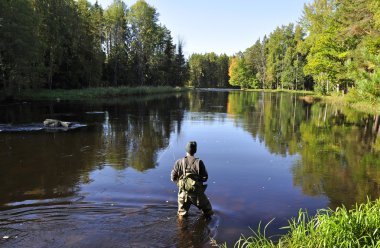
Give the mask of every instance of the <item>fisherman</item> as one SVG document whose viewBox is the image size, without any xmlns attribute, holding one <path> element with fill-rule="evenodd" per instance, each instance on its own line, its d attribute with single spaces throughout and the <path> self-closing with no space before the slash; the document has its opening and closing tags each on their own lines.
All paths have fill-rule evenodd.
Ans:
<svg viewBox="0 0 380 248">
<path fill-rule="evenodd" d="M 192 203 L 194 205 L 199 209 L 203 211 L 205 218 L 209 219 L 213 213 L 212 207 L 207 197 L 204 192 L 207 186 L 207 185 L 202 184 L 208 180 L 208 174 L 203 161 L 198 158 L 195 158 L 194 155 L 197 150 L 197 144 L 195 141 L 191 141 L 187 144 L 185 149 L 187 153 L 185 157 L 176 161 L 173 169 L 171 172 L 171 181 L 176 182 L 179 188 L 178 195 L 178 215 L 180 218 L 188 216 L 188 212 Z"/>
</svg>

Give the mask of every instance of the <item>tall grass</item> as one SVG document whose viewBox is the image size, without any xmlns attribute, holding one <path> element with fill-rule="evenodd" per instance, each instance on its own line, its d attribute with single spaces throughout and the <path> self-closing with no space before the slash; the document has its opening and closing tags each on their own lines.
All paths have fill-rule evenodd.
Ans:
<svg viewBox="0 0 380 248">
<path fill-rule="evenodd" d="M 104 98 L 121 97 L 125 96 L 138 95 L 161 94 L 161 93 L 178 92 L 186 90 L 186 88 L 181 88 L 177 87 L 175 88 L 167 86 L 153 87 L 146 87 L 106 87 L 92 88 L 80 89 L 64 90 L 60 89 L 52 90 L 28 90 L 21 93 L 16 97 L 20 99 L 45 99 L 78 100 L 85 99 Z"/>
<path fill-rule="evenodd" d="M 316 248 L 329 247 L 380 247 L 380 199 L 373 202 L 369 201 L 366 203 L 356 205 L 354 209 L 349 210 L 344 207 L 339 207 L 334 211 L 330 209 L 323 209 L 318 211 L 316 215 L 311 217 L 304 211 L 300 210 L 298 217 L 290 220 L 288 226 L 283 228 L 289 229 L 289 233 L 281 237 L 277 242 L 271 241 L 271 237 L 266 237 L 265 230 L 268 225 L 265 228 L 263 233 L 259 225 L 258 231 L 254 231 L 252 236 L 247 238 L 242 236 L 234 247 L 239 248 L 250 248 L 257 247 L 270 248 L 274 247 L 283 248 L 300 248 L 311 247 Z M 218 247 L 228 247 L 224 243 Z"/>
<path fill-rule="evenodd" d="M 351 90 L 347 95 L 342 96 L 338 94 L 333 94 L 329 96 L 324 96 L 320 98 L 325 102 L 332 104 L 335 106 L 345 106 L 353 109 L 357 111 L 374 115 L 376 115 L 380 114 L 380 98 L 376 101 L 364 100 L 360 97 L 357 94 L 355 90 Z"/>
<path fill-rule="evenodd" d="M 261 92 L 275 93 L 280 92 L 295 93 L 304 94 L 308 94 L 315 95 L 316 93 L 312 91 L 304 90 L 298 90 L 282 89 L 278 88 L 280 89 L 244 89 L 244 91 Z"/>
</svg>

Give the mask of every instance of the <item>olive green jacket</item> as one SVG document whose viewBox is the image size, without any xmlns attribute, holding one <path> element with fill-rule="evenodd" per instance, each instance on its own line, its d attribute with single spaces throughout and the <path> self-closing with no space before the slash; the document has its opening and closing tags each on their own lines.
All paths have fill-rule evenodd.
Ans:
<svg viewBox="0 0 380 248">
<path fill-rule="evenodd" d="M 206 182 L 208 178 L 208 174 L 204 164 L 203 161 L 198 158 L 196 158 L 193 156 L 185 156 L 185 157 L 176 161 L 173 169 L 171 172 L 171 179 L 172 181 L 176 181 L 184 174 L 183 170 L 184 166 L 183 167 L 182 163 L 185 162 L 185 170 L 188 172 L 199 175 L 198 180 L 198 181 L 202 182 Z"/>
</svg>

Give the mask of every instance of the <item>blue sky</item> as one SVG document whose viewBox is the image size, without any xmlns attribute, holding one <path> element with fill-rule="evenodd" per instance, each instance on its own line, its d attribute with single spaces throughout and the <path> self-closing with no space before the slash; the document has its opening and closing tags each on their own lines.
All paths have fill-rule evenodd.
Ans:
<svg viewBox="0 0 380 248">
<path fill-rule="evenodd" d="M 187 55 L 194 53 L 214 52 L 218 54 L 224 53 L 231 55 L 252 46 L 257 39 L 270 34 L 277 26 L 286 25 L 291 22 L 296 23 L 301 16 L 304 4 L 312 1 L 310 0 L 146 0 L 146 2 L 155 7 L 159 15 L 159 22 L 167 27 L 171 31 L 175 44 L 179 36 L 184 42 L 184 50 Z M 105 9 L 113 0 L 98 0 L 98 3 Z M 124 0 L 128 7 L 134 4 L 137 0 Z M 90 0 L 93 4 L 96 0 Z"/>
</svg>

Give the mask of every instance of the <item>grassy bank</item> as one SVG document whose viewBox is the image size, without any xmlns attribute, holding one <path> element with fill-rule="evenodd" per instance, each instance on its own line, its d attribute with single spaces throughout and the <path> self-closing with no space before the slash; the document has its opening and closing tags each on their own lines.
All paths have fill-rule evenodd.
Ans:
<svg viewBox="0 0 380 248">
<path fill-rule="evenodd" d="M 16 99 L 21 100 L 58 100 L 56 99 L 65 100 L 81 100 L 103 98 L 108 98 L 129 96 L 136 95 L 146 95 L 155 94 L 170 93 L 186 91 L 187 88 L 172 87 L 166 86 L 159 87 L 123 87 L 89 88 L 83 89 L 61 90 L 63 89 L 49 90 L 44 89 L 42 90 L 26 90 L 15 96 Z"/>
<path fill-rule="evenodd" d="M 313 103 L 316 102 L 321 101 L 344 107 L 348 107 L 360 112 L 376 115 L 380 115 L 380 100 L 376 101 L 364 100 L 361 98 L 357 97 L 353 94 L 341 95 L 343 94 L 332 94 L 327 96 L 319 95 L 312 91 L 293 90 L 269 89 L 259 89 L 261 90 L 248 89 L 247 91 L 253 91 L 276 92 L 284 92 L 301 94 L 305 95 L 300 97 L 303 100 L 309 103 Z"/>
<path fill-rule="evenodd" d="M 380 102 L 369 101 L 354 99 L 353 100 L 352 96 L 347 95 L 343 96 L 339 95 L 332 95 L 330 96 L 326 96 L 320 97 L 324 100 L 323 101 L 336 105 L 344 106 L 352 108 L 358 111 L 370 114 L 379 115 L 380 113 Z"/>
<path fill-rule="evenodd" d="M 291 93 L 304 94 L 315 95 L 315 92 L 311 91 L 301 90 L 297 90 L 279 89 L 241 89 L 244 91 L 261 92 L 271 92 L 275 93 L 284 92 Z"/>
<path fill-rule="evenodd" d="M 355 206 L 351 211 L 343 207 L 337 208 L 335 211 L 328 209 L 319 210 L 315 216 L 311 217 L 305 212 L 300 211 L 298 217 L 289 221 L 289 226 L 283 228 L 289 229 L 288 235 L 281 236 L 277 243 L 270 240 L 270 237 L 266 237 L 265 230 L 261 230 L 260 226 L 251 237 L 241 237 L 239 241 L 234 246 L 238 248 L 258 247 L 267 248 L 291 248 L 312 247 L 316 248 L 321 247 L 380 247 L 380 199 L 373 202 L 369 201 L 366 203 Z M 219 245 L 219 247 L 228 247 L 225 245 Z"/>
<path fill-rule="evenodd" d="M 356 97 L 354 94 L 343 95 L 339 93 L 340 94 L 334 94 L 326 96 L 319 95 L 312 91 L 295 90 L 277 89 L 244 89 L 244 91 L 263 92 L 284 92 L 302 94 L 306 95 L 300 98 L 305 101 L 311 103 L 321 101 L 344 107 L 348 107 L 360 112 L 371 114 L 378 115 L 380 114 L 380 101 L 363 100 L 363 98 Z"/>
</svg>

